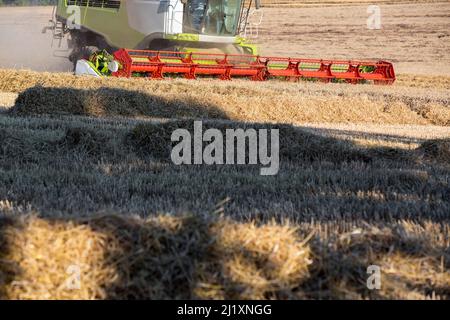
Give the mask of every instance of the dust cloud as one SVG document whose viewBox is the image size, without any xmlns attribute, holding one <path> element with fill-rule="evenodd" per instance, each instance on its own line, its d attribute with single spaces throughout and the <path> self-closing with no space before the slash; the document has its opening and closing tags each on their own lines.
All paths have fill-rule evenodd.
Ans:
<svg viewBox="0 0 450 320">
<path fill-rule="evenodd" d="M 72 71 L 72 64 L 68 60 L 69 50 L 67 47 L 67 40 L 63 39 L 59 47 L 59 41 L 54 41 L 52 47 L 52 32 L 48 30 L 45 34 L 41 31 L 48 25 L 51 18 L 53 7 L 2 7 L 0 10 L 0 68 L 29 69 L 37 71 Z"/>
</svg>

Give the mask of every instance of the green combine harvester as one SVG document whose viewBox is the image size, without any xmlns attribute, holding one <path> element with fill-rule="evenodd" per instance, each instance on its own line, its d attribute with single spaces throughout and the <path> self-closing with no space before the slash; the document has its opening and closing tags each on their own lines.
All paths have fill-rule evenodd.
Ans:
<svg viewBox="0 0 450 320">
<path fill-rule="evenodd" d="M 381 61 L 330 60 L 274 57 L 264 57 L 259 55 L 257 46 L 249 43 L 240 35 L 244 33 L 252 10 L 260 8 L 260 1 L 245 0 L 58 0 L 51 27 L 55 39 L 61 40 L 67 36 L 69 45 L 72 49 L 69 58 L 74 64 L 75 73 L 97 76 L 115 76 L 122 77 L 143 76 L 161 80 L 166 75 L 180 75 L 192 80 L 200 76 L 215 76 L 223 80 L 230 80 L 234 77 L 243 77 L 258 81 L 262 81 L 272 78 L 282 78 L 294 81 L 302 78 L 328 82 L 340 82 L 359 83 L 371 81 L 377 84 L 391 84 L 396 80 L 392 63 Z"/>
</svg>

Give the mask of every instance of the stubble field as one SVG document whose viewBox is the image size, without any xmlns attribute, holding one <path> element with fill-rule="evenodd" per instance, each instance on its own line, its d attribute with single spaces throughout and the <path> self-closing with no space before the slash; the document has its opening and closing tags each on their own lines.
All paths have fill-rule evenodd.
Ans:
<svg viewBox="0 0 450 320">
<path fill-rule="evenodd" d="M 450 295 L 450 107 L 449 78 L 441 75 L 446 69 L 421 75 L 438 53 L 445 63 L 449 58 L 434 41 L 428 42 L 435 50 L 420 46 L 417 33 L 410 52 L 421 52 L 420 61 L 407 61 L 397 83 L 393 86 L 269 82 L 259 83 L 244 81 L 223 82 L 207 80 L 191 81 L 176 79 L 161 81 L 78 78 L 66 73 L 49 73 L 0 69 L 0 298 L 65 298 L 102 299 L 106 298 L 297 299 L 420 299 L 427 298 L 448 299 Z M 177 127 L 192 128 L 192 120 L 203 120 L 205 128 L 276 128 L 280 130 L 280 171 L 275 177 L 259 176 L 259 166 L 245 165 L 217 166 L 174 166 L 170 160 L 170 133 Z M 392 48 L 368 52 L 354 47 L 351 57 L 368 58 L 404 59 L 405 53 L 392 49 L 399 41 L 391 41 Z M 382 274 L 381 290 L 371 290 L 366 286 L 369 265 L 380 266 Z M 329 52 L 324 47 L 313 53 L 331 56 L 349 48 L 342 40 Z M 404 14 L 414 28 L 430 32 L 410 17 L 419 13 L 414 3 Z M 322 44 L 310 29 L 295 40 Z M 431 19 L 445 29 L 434 5 L 429 4 Z M 272 37 L 288 43 L 276 30 L 262 38 L 268 47 Z M 344 15 L 339 22 L 351 26 L 352 16 Z M 319 8 L 312 7 L 310 12 L 320 21 Z M 72 276 L 79 271 L 81 282 L 74 285 Z M 334 36 L 344 40 L 352 30 Z M 347 9 L 337 5 L 337 12 L 346 13 Z"/>
</svg>

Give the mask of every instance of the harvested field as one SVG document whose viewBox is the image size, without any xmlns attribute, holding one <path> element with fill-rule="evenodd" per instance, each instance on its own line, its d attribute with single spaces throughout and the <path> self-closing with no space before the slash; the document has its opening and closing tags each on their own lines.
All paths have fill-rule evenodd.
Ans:
<svg viewBox="0 0 450 320">
<path fill-rule="evenodd" d="M 425 297 L 424 292 L 430 292 L 433 298 L 446 298 L 449 293 L 450 274 L 444 271 L 448 266 L 448 227 L 434 223 L 418 224 L 409 222 L 358 225 L 338 222 L 317 225 L 303 224 L 298 226 L 269 224 L 261 226 L 250 223 L 237 223 L 221 218 L 208 221 L 191 217 L 158 216 L 147 220 L 114 216 L 99 216 L 87 219 L 69 220 L 54 219 L 45 220 L 34 217 L 0 220 L 3 237 L 9 248 L 0 261 L 0 270 L 8 270 L 6 283 L 1 291 L 2 297 L 18 299 L 50 298 L 55 299 L 160 299 L 164 298 L 201 299 L 255 299 L 268 298 L 297 299 L 312 298 L 333 299 L 384 298 L 421 299 Z M 379 291 L 369 291 L 365 286 L 366 266 L 376 263 L 386 270 L 382 280 L 387 284 Z M 67 290 L 65 285 L 74 285 L 66 277 L 67 266 L 75 267 L 80 265 L 82 285 L 78 290 Z M 38 248 L 32 251 L 25 249 L 25 244 Z M 1 264 L 6 259 L 12 263 L 6 266 Z"/>
<path fill-rule="evenodd" d="M 0 264 L 1 295 L 6 298 L 29 299 L 179 298 L 226 299 L 350 298 L 395 299 L 449 298 L 450 277 L 449 264 L 450 161 L 449 97 L 446 89 L 420 89 L 401 86 L 388 87 L 277 83 L 226 82 L 173 80 L 165 82 L 119 79 L 96 80 L 68 75 L 2 70 L 0 89 L 11 93 L 2 95 L 4 110 L 0 117 L 0 201 L 0 240 L 5 264 Z M 259 176 L 259 166 L 175 166 L 169 161 L 170 135 L 175 128 L 192 128 L 193 119 L 203 119 L 205 128 L 276 128 L 280 130 L 280 172 L 274 177 Z M 369 291 L 365 285 L 366 267 L 374 263 L 383 269 L 383 290 Z M 77 268 L 83 285 L 74 291 L 66 268 Z M 33 243 L 38 250 L 25 250 L 24 243 Z"/>
<path fill-rule="evenodd" d="M 396 299 L 449 298 L 449 156 L 448 93 L 441 90 L 418 91 L 404 87 L 384 87 L 331 85 L 326 87 L 312 83 L 290 84 L 268 83 L 255 85 L 246 81 L 224 82 L 175 80 L 166 82 L 112 79 L 108 82 L 60 74 L 2 71 L 1 89 L 17 93 L 17 101 L 0 116 L 0 177 L 1 213 L 0 241 L 3 251 L 0 266 L 2 297 L 24 299 L 45 298 L 60 299 L 149 298 L 256 299 L 349 298 Z M 192 119 L 203 119 L 205 128 L 278 128 L 280 132 L 280 172 L 274 177 L 259 176 L 259 166 L 175 166 L 169 161 L 170 133 L 175 127 L 192 128 Z M 276 89 L 283 91 L 284 110 L 298 112 L 306 98 L 324 102 L 315 114 L 293 118 L 269 107 L 276 102 Z M 374 263 L 383 269 L 383 290 L 371 291 L 365 286 L 366 268 Z M 361 108 L 361 115 L 340 118 L 334 101 L 348 98 L 347 108 Z M 79 266 L 81 289 L 72 290 L 66 270 Z M 439 106 L 444 112 L 444 118 L 424 116 L 423 104 Z M 382 109 L 371 115 L 379 101 L 389 108 L 393 103 L 401 106 L 397 118 Z M 25 250 L 24 243 L 31 243 L 40 250 Z M 324 124 L 323 119 L 334 119 L 334 124 Z M 277 247 L 277 255 L 270 254 Z"/>
<path fill-rule="evenodd" d="M 372 30 L 367 28 L 367 22 L 369 15 L 367 11 L 369 3 L 362 4 L 332 5 L 327 6 L 319 5 L 314 5 L 306 7 L 288 8 L 280 7 L 263 9 L 263 19 L 258 28 L 258 37 L 254 40 L 261 45 L 263 55 L 308 57 L 323 59 L 327 58 L 344 59 L 366 59 L 385 60 L 393 62 L 397 74 L 442 75 L 448 77 L 450 73 L 450 58 L 448 54 L 450 50 L 450 2 L 419 3 L 413 3 L 385 3 L 377 1 L 369 5 L 379 5 L 381 17 L 381 30 Z M 255 23 L 258 23 L 258 15 L 255 15 Z M 253 34 L 257 33 L 253 27 Z"/>
<path fill-rule="evenodd" d="M 402 74 L 397 76 L 396 85 L 419 88 L 440 89 L 450 90 L 450 76 L 434 76 L 414 75 Z"/>
<path fill-rule="evenodd" d="M 273 44 L 274 53 L 288 48 L 303 55 L 326 53 L 339 56 L 345 50 L 360 58 L 381 57 L 401 61 L 399 79 L 393 86 L 268 82 L 198 80 L 95 79 L 68 74 L 0 69 L 0 299 L 450 299 L 450 73 L 447 69 L 448 3 L 382 4 L 387 20 L 376 38 L 391 47 L 374 47 L 371 31 L 359 30 L 367 5 L 338 6 L 331 1 L 321 8 L 316 1 L 300 8 L 265 8 L 274 14 L 262 27 L 261 39 Z M 172 132 L 179 127 L 192 132 L 195 120 L 203 120 L 202 129 L 214 128 L 224 135 L 227 129 L 279 129 L 279 172 L 275 176 L 261 176 L 261 165 L 174 165 L 170 158 Z M 368 266 L 380 266 L 382 281 L 379 291 L 367 288 Z M 0 9 L 0 23 L 8 24 L 13 16 Z M 293 44 L 286 28 L 298 33 Z M 272 28 L 284 16 L 282 28 Z M 440 68 L 426 69 L 437 60 Z M 47 8 L 38 9 L 41 20 Z M 24 18 L 20 28 L 30 27 Z M 325 18 L 330 24 L 317 26 Z M 312 44 L 319 34 L 322 41 Z"/>
<path fill-rule="evenodd" d="M 326 85 L 302 82 L 297 84 L 274 82 L 259 84 L 256 88 L 252 82 L 244 81 L 236 81 L 231 84 L 208 81 L 197 81 L 175 80 L 164 82 L 157 82 L 138 79 L 102 79 L 96 80 L 64 74 L 38 73 L 7 70 L 1 72 L 0 91 L 9 92 L 21 92 L 13 112 L 24 115 L 51 113 L 102 116 L 126 116 L 156 118 L 185 117 L 218 118 L 231 120 L 260 122 L 265 121 L 298 124 L 316 122 L 339 123 L 414 124 L 430 124 L 447 126 L 450 122 L 449 95 L 446 90 L 435 90 L 398 87 L 353 86 L 334 84 Z"/>
<path fill-rule="evenodd" d="M 17 97 L 17 94 L 15 93 L 6 93 L 0 92 L 0 113 L 3 109 L 5 110 L 9 108 L 15 104 L 15 101 Z"/>
</svg>

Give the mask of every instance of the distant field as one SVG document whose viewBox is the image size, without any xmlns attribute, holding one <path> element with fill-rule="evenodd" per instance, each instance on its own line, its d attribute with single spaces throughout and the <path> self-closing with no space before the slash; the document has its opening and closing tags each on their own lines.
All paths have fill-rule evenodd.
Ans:
<svg viewBox="0 0 450 320">
<path fill-rule="evenodd" d="M 278 7 L 282 6 L 289 7 L 312 6 L 317 5 L 323 6 L 324 5 L 334 5 L 357 4 L 366 4 L 364 3 L 373 4 L 384 4 L 419 3 L 429 3 L 444 2 L 441 0 L 374 0 L 312 0 L 301 0 L 303 1 L 295 0 L 261 0 L 262 6 L 267 7 Z"/>
<path fill-rule="evenodd" d="M 295 56 L 317 58 L 370 59 L 392 61 L 398 74 L 445 75 L 450 76 L 450 40 L 450 2 L 441 2 L 437 3 L 416 3 L 380 4 L 381 14 L 381 30 L 367 30 L 368 4 L 363 4 L 332 6 L 317 6 L 293 8 L 287 8 L 279 7 L 262 9 L 264 14 L 256 41 L 261 44 L 263 54 L 270 55 Z"/>
</svg>

